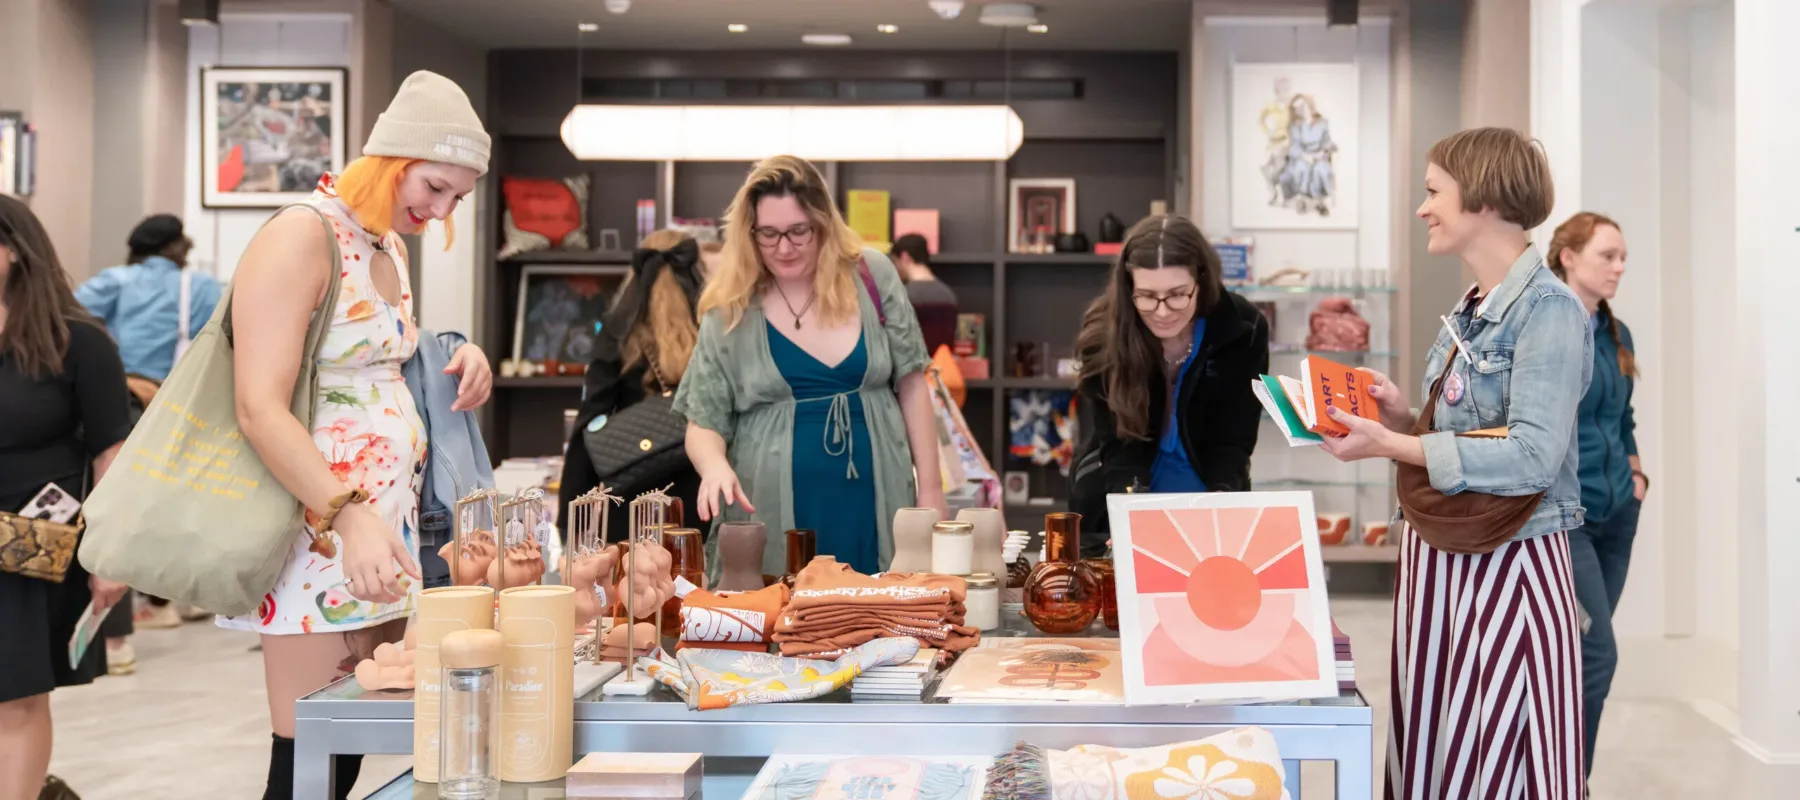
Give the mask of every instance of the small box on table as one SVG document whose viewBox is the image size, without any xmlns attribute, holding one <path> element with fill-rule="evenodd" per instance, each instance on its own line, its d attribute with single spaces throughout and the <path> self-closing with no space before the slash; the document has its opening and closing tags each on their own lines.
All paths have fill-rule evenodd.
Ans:
<svg viewBox="0 0 1800 800">
<path fill-rule="evenodd" d="M 592 753 L 585 756 L 568 771 L 565 783 L 567 796 L 571 798 L 623 798 L 657 800 L 683 800 L 698 793 L 702 787 L 703 761 L 700 753 Z"/>
</svg>

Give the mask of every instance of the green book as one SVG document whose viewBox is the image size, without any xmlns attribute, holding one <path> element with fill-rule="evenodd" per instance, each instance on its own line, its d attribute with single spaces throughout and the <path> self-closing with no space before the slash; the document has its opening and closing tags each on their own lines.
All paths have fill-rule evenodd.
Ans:
<svg viewBox="0 0 1800 800">
<path fill-rule="evenodd" d="M 1284 434 L 1290 446 L 1318 445 L 1322 440 L 1321 436 L 1306 429 L 1292 402 L 1290 392 L 1283 386 L 1282 379 L 1265 374 L 1252 381 L 1252 388 L 1265 410 Z"/>
</svg>

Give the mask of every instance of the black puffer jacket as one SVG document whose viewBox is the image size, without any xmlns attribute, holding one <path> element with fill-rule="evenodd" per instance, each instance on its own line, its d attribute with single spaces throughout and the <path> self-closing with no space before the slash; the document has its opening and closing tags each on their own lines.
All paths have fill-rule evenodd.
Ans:
<svg viewBox="0 0 1800 800">
<path fill-rule="evenodd" d="M 1189 369 L 1177 390 L 1177 425 L 1190 462 L 1210 492 L 1250 490 L 1249 459 L 1256 444 L 1262 410 L 1250 383 L 1269 370 L 1269 324 L 1253 304 L 1229 290 L 1206 319 L 1207 325 L 1194 367 Z M 1128 440 L 1119 438 L 1102 377 L 1083 380 L 1079 388 L 1077 445 L 1071 481 L 1070 509 L 1082 515 L 1083 557 L 1103 556 L 1110 527 L 1106 501 L 1108 493 L 1123 493 L 1133 486 L 1147 492 L 1159 450 L 1158 439 Z M 1167 414 L 1166 393 L 1152 392 L 1150 417 L 1157 432 Z"/>
</svg>

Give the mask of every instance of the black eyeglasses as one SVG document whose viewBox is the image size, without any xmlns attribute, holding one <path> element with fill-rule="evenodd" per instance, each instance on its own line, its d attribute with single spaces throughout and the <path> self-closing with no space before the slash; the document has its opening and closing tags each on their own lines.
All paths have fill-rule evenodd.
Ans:
<svg viewBox="0 0 1800 800">
<path fill-rule="evenodd" d="M 780 242 L 784 238 L 795 247 L 804 247 L 812 242 L 815 232 L 814 227 L 809 223 L 801 223 L 784 230 L 771 227 L 758 227 L 752 230 L 754 237 L 758 244 L 765 248 L 773 248 L 778 246 Z"/>
<path fill-rule="evenodd" d="M 1172 311 L 1178 312 L 1187 309 L 1192 302 L 1197 292 L 1197 287 L 1190 287 L 1185 290 L 1166 295 L 1134 294 L 1133 301 L 1136 308 L 1142 313 L 1154 313 L 1160 305 L 1165 305 Z"/>
</svg>

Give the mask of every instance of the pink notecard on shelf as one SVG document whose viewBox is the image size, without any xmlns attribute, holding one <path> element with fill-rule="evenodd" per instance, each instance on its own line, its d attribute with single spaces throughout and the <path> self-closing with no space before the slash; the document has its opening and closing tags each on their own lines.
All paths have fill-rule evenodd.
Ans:
<svg viewBox="0 0 1800 800">
<path fill-rule="evenodd" d="M 939 251 L 939 232 L 940 212 L 936 209 L 895 209 L 894 214 L 894 238 L 911 233 L 919 234 L 926 239 L 929 253 L 936 255 Z"/>
</svg>

